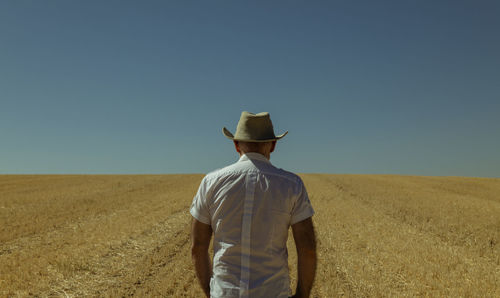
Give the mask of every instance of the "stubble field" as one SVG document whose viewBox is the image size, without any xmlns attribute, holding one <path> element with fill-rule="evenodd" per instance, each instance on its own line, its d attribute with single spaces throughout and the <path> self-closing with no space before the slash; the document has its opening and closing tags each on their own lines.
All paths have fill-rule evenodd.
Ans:
<svg viewBox="0 0 500 298">
<path fill-rule="evenodd" d="M 48 296 L 52 297 L 93 296 L 129 296 L 202 297 L 190 260 L 190 215 L 188 210 L 202 175 L 0 175 L 0 297 Z M 367 175 L 330 175 L 308 174 L 302 176 L 317 214 L 313 218 L 317 230 L 319 260 L 317 277 L 313 291 L 313 297 L 392 297 L 413 296 L 452 297 L 500 297 L 500 179 L 483 178 L 434 177 Z M 291 277 L 295 283 L 295 249 L 290 235 L 289 244 Z"/>
</svg>

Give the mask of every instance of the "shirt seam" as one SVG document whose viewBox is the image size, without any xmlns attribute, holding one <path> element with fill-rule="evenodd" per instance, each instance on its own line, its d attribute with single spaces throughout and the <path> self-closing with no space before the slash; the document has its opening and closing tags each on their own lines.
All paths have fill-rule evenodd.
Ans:
<svg viewBox="0 0 500 298">
<path fill-rule="evenodd" d="M 298 181 L 301 181 L 300 177 L 296 176 L 289 177 L 281 174 L 258 170 L 247 170 L 237 171 L 231 170 L 229 171 L 223 171 L 222 173 L 212 174 L 208 174 L 205 176 L 207 180 L 211 181 L 212 180 L 217 179 L 234 174 L 255 173 L 265 174 L 267 175 L 280 177 L 288 180 L 292 182 L 301 183 Z"/>
</svg>

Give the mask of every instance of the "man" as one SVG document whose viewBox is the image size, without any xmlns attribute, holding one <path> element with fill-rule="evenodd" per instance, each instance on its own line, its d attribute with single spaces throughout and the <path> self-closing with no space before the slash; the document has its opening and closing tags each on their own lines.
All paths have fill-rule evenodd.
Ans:
<svg viewBox="0 0 500 298">
<path fill-rule="evenodd" d="M 241 155 L 237 162 L 222 169 L 207 174 L 202 181 L 192 204 L 190 211 L 193 217 L 192 230 L 192 258 L 195 266 L 196 274 L 207 297 L 289 297 L 291 293 L 289 284 L 288 257 L 286 245 L 289 227 L 291 226 L 298 256 L 298 282 L 295 297 L 309 297 L 315 275 L 316 265 L 316 246 L 314 229 L 311 218 L 314 213 L 302 180 L 296 175 L 273 166 L 269 160 L 278 140 L 288 133 L 276 136 L 268 113 L 255 114 L 242 112 L 234 137 L 224 126 L 223 131 L 224 135 L 233 141 L 236 151 Z M 212 232 L 214 236 L 214 246 L 213 268 L 211 267 L 208 253 Z"/>
</svg>

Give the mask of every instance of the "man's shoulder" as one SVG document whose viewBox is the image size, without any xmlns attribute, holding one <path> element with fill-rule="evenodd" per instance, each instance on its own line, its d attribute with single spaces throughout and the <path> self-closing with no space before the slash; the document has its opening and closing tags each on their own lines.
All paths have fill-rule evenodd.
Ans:
<svg viewBox="0 0 500 298">
<path fill-rule="evenodd" d="M 209 180 L 218 179 L 225 176 L 237 174 L 243 172 L 242 170 L 238 168 L 238 164 L 237 163 L 233 163 L 222 168 L 220 168 L 213 170 L 205 175 L 204 179 Z"/>
<path fill-rule="evenodd" d="M 276 170 L 274 173 L 275 175 L 294 183 L 295 184 L 302 185 L 303 183 L 303 182 L 300 176 L 294 173 L 280 168 L 276 168 Z"/>
</svg>

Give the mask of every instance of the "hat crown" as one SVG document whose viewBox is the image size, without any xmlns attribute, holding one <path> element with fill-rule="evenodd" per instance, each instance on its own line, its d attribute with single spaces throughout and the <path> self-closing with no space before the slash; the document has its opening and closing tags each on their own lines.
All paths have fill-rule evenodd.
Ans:
<svg viewBox="0 0 500 298">
<path fill-rule="evenodd" d="M 267 140 L 275 138 L 272 122 L 270 118 L 269 113 L 265 112 L 255 114 L 244 111 L 241 115 L 240 119 L 238 123 L 234 138 L 236 140 Z"/>
<path fill-rule="evenodd" d="M 277 137 L 274 132 L 273 125 L 268 112 L 263 112 L 256 114 L 251 113 L 244 110 L 241 114 L 234 136 L 228 131 L 224 127 L 223 131 L 224 135 L 229 138 L 238 141 L 263 142 L 275 140 L 279 139 L 285 135 L 286 133 Z"/>
</svg>

